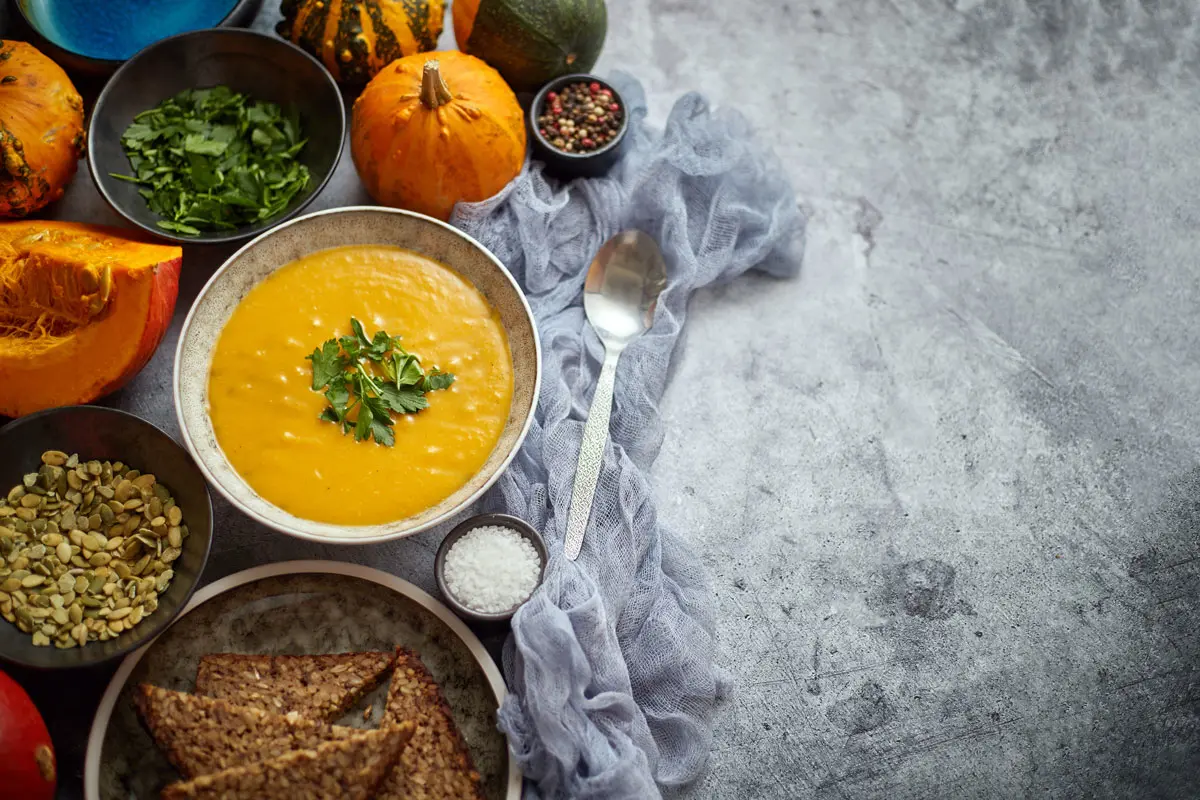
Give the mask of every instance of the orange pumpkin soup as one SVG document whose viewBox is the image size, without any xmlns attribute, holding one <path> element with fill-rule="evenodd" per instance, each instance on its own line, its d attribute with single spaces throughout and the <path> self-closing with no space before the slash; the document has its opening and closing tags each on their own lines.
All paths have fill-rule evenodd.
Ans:
<svg viewBox="0 0 1200 800">
<path fill-rule="evenodd" d="M 506 335 L 497 313 L 471 283 L 447 267 L 413 252 L 391 246 L 351 246 L 316 252 L 279 269 L 248 293 L 231 315 L 215 347 L 209 379 L 209 411 L 218 442 L 233 467 L 261 497 L 297 517 L 336 524 L 373 525 L 402 519 L 430 508 L 454 493 L 475 475 L 491 454 L 508 417 L 513 387 L 512 364 Z M 402 339 L 402 347 L 420 357 L 422 367 L 454 373 L 452 386 L 427 394 L 428 409 L 395 416 L 395 444 L 391 448 L 343 434 L 339 425 L 318 419 L 327 404 L 324 395 L 312 390 L 312 364 L 305 358 L 330 337 L 350 334 L 350 317 L 358 318 L 369 331 L 383 330 Z"/>
</svg>

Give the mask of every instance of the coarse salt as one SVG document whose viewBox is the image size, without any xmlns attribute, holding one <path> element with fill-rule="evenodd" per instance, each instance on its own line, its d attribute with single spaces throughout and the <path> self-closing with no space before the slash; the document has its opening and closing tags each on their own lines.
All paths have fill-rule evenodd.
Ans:
<svg viewBox="0 0 1200 800">
<path fill-rule="evenodd" d="M 536 587 L 540 574 L 541 565 L 539 555 L 532 543 L 518 532 L 508 527 L 494 525 L 480 527 L 470 531 L 457 540 L 447 552 L 444 563 L 444 577 L 447 588 L 456 599 L 471 610 L 483 613 L 505 612 L 527 599 Z"/>
</svg>

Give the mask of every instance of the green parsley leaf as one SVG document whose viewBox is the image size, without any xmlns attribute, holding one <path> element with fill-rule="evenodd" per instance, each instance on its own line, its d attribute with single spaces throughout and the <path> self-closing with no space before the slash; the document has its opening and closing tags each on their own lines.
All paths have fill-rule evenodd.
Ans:
<svg viewBox="0 0 1200 800">
<path fill-rule="evenodd" d="M 350 410 L 351 395 L 344 379 L 335 381 L 326 389 L 324 393 L 335 415 L 335 421 L 342 422 Z"/>
<path fill-rule="evenodd" d="M 350 322 L 352 331 L 362 345 L 368 347 L 371 345 L 371 340 L 366 335 L 362 323 L 352 316 Z"/>
<path fill-rule="evenodd" d="M 135 122 L 128 127 L 123 135 L 123 140 L 140 143 L 152 141 L 162 135 L 163 130 L 154 128 L 145 124 Z"/>
<path fill-rule="evenodd" d="M 157 226 L 163 229 L 188 235 L 200 235 L 201 231 L 193 226 L 179 222 L 167 220 L 159 220 L 155 222 Z"/>
<path fill-rule="evenodd" d="M 381 362 L 386 354 L 392 346 L 392 338 L 386 332 L 378 331 L 373 338 L 364 353 L 366 357 L 375 362 Z"/>
<path fill-rule="evenodd" d="M 445 389 L 452 385 L 456 377 L 451 373 L 440 372 L 434 371 L 424 377 L 422 384 L 422 391 L 427 392 Z"/>
<path fill-rule="evenodd" d="M 355 440 L 362 441 L 369 437 L 371 430 L 371 426 L 374 416 L 369 405 L 364 404 L 360 405 L 355 430 Z"/>
<path fill-rule="evenodd" d="M 389 384 L 384 384 L 381 388 L 381 396 L 390 409 L 398 413 L 409 413 L 421 410 L 428 406 L 428 402 L 421 391 L 412 387 L 404 387 L 400 388 Z"/>
<path fill-rule="evenodd" d="M 377 443 L 389 447 L 394 446 L 395 440 L 393 429 L 387 425 L 384 425 L 378 417 L 373 417 L 371 424 L 371 434 Z"/>
<path fill-rule="evenodd" d="M 393 360 L 396 385 L 400 387 L 413 386 L 420 384 L 424 376 L 416 356 L 408 353 L 402 355 L 393 353 Z"/>
<path fill-rule="evenodd" d="M 387 404 L 377 397 L 367 396 L 363 401 L 364 405 L 372 411 L 373 422 L 381 424 L 389 427 L 393 424 Z"/>
<path fill-rule="evenodd" d="M 321 420 L 340 425 L 345 434 L 352 432 L 358 442 L 372 438 L 382 446 L 394 446 L 393 414 L 415 413 L 429 406 L 427 392 L 448 388 L 454 381 L 453 374 L 434 370 L 426 375 L 417 355 L 405 352 L 399 338 L 380 331 L 369 337 L 359 320 L 351 318 L 352 335 L 330 338 L 305 358 L 312 363 L 312 389 L 323 392 L 328 403 L 319 416 Z"/>
<path fill-rule="evenodd" d="M 313 363 L 312 388 L 316 392 L 327 386 L 332 380 L 345 372 L 347 365 L 341 358 L 337 341 L 329 340 L 324 343 L 321 348 L 315 349 L 311 355 L 305 357 Z"/>
<path fill-rule="evenodd" d="M 216 156 L 222 155 L 228 147 L 228 142 L 214 140 L 199 133 L 195 133 L 187 136 L 184 140 L 184 152 L 201 155 Z"/>
<path fill-rule="evenodd" d="M 356 362 L 360 359 L 361 344 L 357 338 L 353 336 L 344 336 L 339 339 L 341 347 L 345 352 L 348 358 L 351 363 Z"/>
</svg>

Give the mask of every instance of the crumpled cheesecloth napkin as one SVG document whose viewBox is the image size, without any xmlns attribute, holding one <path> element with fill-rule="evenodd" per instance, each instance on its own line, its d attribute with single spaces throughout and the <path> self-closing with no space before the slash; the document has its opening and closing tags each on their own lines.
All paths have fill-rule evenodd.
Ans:
<svg viewBox="0 0 1200 800">
<path fill-rule="evenodd" d="M 528 798 L 655 798 L 664 787 L 686 784 L 702 774 L 711 747 L 714 711 L 728 686 L 714 665 L 714 600 L 701 564 L 689 545 L 660 524 L 646 474 L 664 438 L 658 408 L 692 291 L 756 268 L 782 278 L 798 272 L 805 223 L 778 161 L 752 140 L 747 122 L 737 112 L 712 112 L 703 97 L 691 92 L 678 100 L 662 133 L 647 128 L 645 94 L 635 78 L 618 73 L 612 81 L 625 100 L 630 126 L 624 158 L 607 177 L 559 184 L 531 164 L 500 195 L 478 204 L 459 204 L 451 221 L 494 252 L 526 290 L 543 343 L 543 381 L 535 420 L 520 453 L 483 502 L 487 509 L 520 516 L 542 532 L 552 553 L 543 587 L 515 615 L 503 658 L 510 691 L 499 720 L 525 773 Z M 584 277 L 594 253 L 610 235 L 632 226 L 652 234 L 664 250 L 669 284 L 659 303 L 652 328 L 625 351 L 618 367 L 611 431 L 582 554 L 575 563 L 561 556 L 579 445 L 604 349 L 586 322 L 581 302 Z"/>
</svg>

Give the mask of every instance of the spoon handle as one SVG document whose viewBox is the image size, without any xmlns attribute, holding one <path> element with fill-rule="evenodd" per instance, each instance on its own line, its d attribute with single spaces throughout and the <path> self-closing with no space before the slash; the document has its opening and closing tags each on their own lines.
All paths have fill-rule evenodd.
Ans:
<svg viewBox="0 0 1200 800">
<path fill-rule="evenodd" d="M 575 560 L 580 552 L 589 520 L 608 435 L 615 380 L 615 370 L 621 351 L 609 348 L 606 352 L 584 430 L 574 482 L 563 554 L 570 560 Z"/>
</svg>

